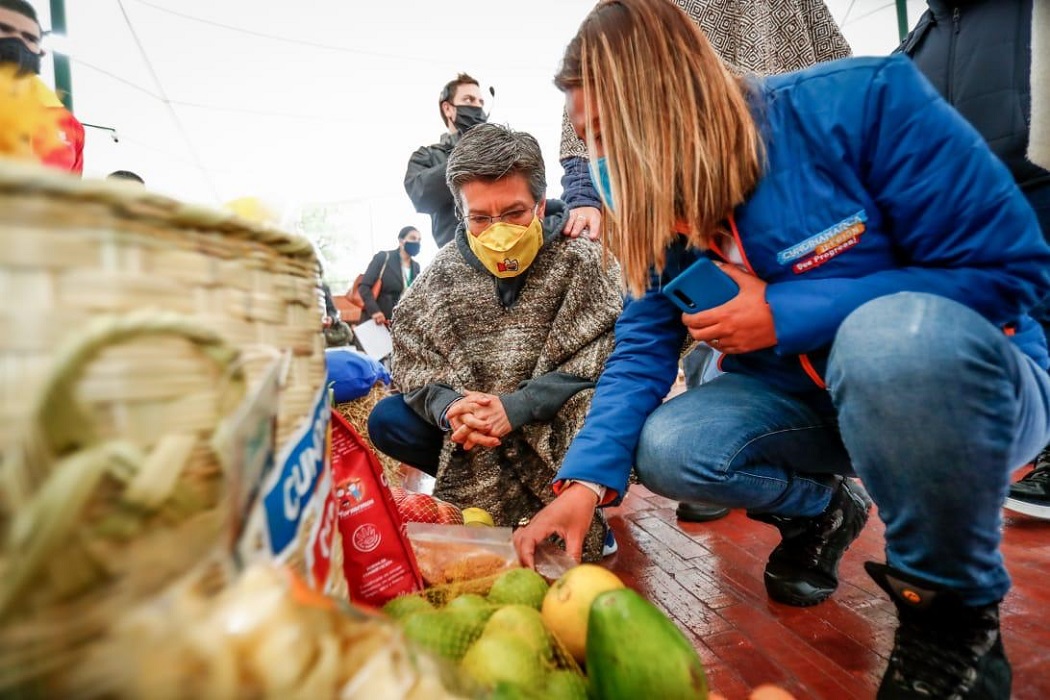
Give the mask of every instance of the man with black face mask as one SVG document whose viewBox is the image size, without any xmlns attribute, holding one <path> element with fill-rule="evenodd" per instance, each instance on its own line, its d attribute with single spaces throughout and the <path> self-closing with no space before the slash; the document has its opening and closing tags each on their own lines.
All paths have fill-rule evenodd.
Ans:
<svg viewBox="0 0 1050 700">
<path fill-rule="evenodd" d="M 53 91 L 38 78 L 42 58 L 44 54 L 41 44 L 43 33 L 34 8 L 23 0 L 0 0 L 0 70 L 14 68 L 15 80 L 20 83 L 19 92 L 23 90 L 55 116 L 58 146 L 54 146 L 51 139 L 40 139 L 34 143 L 34 150 L 39 161 L 44 164 L 79 174 L 84 170 L 82 156 L 84 141 L 84 128 L 64 107 Z"/>
<path fill-rule="evenodd" d="M 436 145 L 422 147 L 413 153 L 408 164 L 404 182 L 406 191 L 418 212 L 430 214 L 432 232 L 439 248 L 453 239 L 458 222 L 455 211 L 455 203 L 446 181 L 446 164 L 449 155 L 461 136 L 474 126 L 487 122 L 482 94 L 477 80 L 465 73 L 460 73 L 454 80 L 445 85 L 439 97 L 439 111 L 447 131 Z"/>
</svg>

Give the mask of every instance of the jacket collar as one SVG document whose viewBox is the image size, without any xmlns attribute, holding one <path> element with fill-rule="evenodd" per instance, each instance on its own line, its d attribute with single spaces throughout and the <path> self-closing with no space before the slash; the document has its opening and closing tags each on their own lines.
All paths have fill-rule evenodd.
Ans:
<svg viewBox="0 0 1050 700">
<path fill-rule="evenodd" d="M 975 0 L 927 0 L 927 4 L 931 11 L 939 18 L 951 15 L 956 8 L 965 9 L 967 6 L 975 4 Z"/>
</svg>

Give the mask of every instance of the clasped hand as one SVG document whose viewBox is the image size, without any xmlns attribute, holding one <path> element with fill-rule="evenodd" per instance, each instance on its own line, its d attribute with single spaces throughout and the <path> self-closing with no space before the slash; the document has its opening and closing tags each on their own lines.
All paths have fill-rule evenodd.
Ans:
<svg viewBox="0 0 1050 700">
<path fill-rule="evenodd" d="M 463 397 L 452 404 L 446 413 L 446 418 L 452 430 L 451 440 L 461 445 L 468 451 L 476 446 L 495 447 L 501 444 L 501 438 L 511 432 L 511 426 L 502 402 L 498 396 L 479 392 L 467 391 Z"/>
<path fill-rule="evenodd" d="M 693 314 L 682 314 L 682 322 L 687 328 L 691 337 L 727 354 L 745 353 L 775 346 L 778 342 L 772 312 L 765 298 L 767 284 L 761 279 L 730 264 L 717 263 L 721 269 L 737 283 L 740 289 L 736 297 L 717 307 Z"/>
</svg>

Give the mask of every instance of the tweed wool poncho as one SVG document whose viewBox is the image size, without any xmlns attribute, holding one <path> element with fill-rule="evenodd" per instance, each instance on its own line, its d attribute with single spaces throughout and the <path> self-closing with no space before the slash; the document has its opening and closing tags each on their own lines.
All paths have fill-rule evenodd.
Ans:
<svg viewBox="0 0 1050 700">
<path fill-rule="evenodd" d="M 559 203 L 547 211 L 557 214 L 545 222 L 545 241 L 513 304 L 506 308 L 500 300 L 494 278 L 468 249 L 462 225 L 453 244 L 445 246 L 405 294 L 397 308 L 393 336 L 393 372 L 396 388 L 406 393 L 437 382 L 462 393 L 471 390 L 500 395 L 515 391 L 520 383 L 553 372 L 563 372 L 596 382 L 613 347 L 613 327 L 622 307 L 622 291 L 618 266 L 604 260 L 600 244 L 582 239 L 567 239 L 560 234 L 565 216 Z M 445 436 L 434 494 L 461 507 L 484 507 L 499 526 L 516 526 L 522 518 L 530 518 L 554 498 L 551 485 L 569 445 L 583 423 L 594 388 L 577 392 L 562 406 L 552 421 L 527 423 L 504 437 L 497 448 L 476 447 L 468 453 Z M 603 529 L 597 515 L 585 542 L 584 559 L 599 559 Z"/>
</svg>

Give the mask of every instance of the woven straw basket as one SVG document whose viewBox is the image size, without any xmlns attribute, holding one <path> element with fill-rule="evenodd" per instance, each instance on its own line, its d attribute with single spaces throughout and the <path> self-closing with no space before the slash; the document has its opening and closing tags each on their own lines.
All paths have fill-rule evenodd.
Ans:
<svg viewBox="0 0 1050 700">
<path fill-rule="evenodd" d="M 309 242 L 214 212 L 106 182 L 83 182 L 32 167 L 0 162 L 0 475 L 0 693 L 64 666 L 117 611 L 163 588 L 219 543 L 228 524 L 227 472 L 210 443 L 214 433 L 277 356 L 291 357 L 281 394 L 276 432 L 279 446 L 312 414 L 325 377 L 317 262 Z"/>
</svg>

